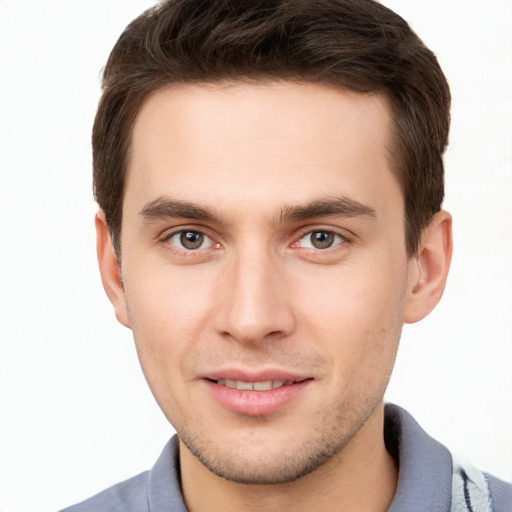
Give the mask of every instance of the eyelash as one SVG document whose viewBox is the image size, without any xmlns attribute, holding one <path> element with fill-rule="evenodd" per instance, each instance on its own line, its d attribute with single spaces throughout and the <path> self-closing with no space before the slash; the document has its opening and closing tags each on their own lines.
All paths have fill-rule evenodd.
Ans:
<svg viewBox="0 0 512 512">
<path fill-rule="evenodd" d="M 207 234 L 202 229 L 187 228 L 183 229 L 179 229 L 167 234 L 161 239 L 161 243 L 165 245 L 165 248 L 175 254 L 187 256 L 193 256 L 209 248 L 213 245 L 220 247 L 220 244 L 215 242 L 212 237 Z M 208 240 L 210 240 L 209 247 L 201 247 L 189 249 L 184 247 L 179 247 L 176 243 L 172 242 L 173 237 L 182 236 L 189 233 L 193 233 L 201 236 L 205 239 L 201 245 Z"/>
<path fill-rule="evenodd" d="M 319 230 L 314 231 L 310 232 L 300 238 L 298 242 L 301 242 L 301 247 L 305 249 L 318 250 L 323 252 L 330 249 L 338 246 L 345 242 L 345 240 L 342 236 L 337 233 L 331 231 Z M 324 241 L 327 244 L 323 247 L 315 246 L 315 243 L 321 246 Z M 324 239 L 320 238 L 323 236 L 325 237 Z"/>
<path fill-rule="evenodd" d="M 327 253 L 335 250 L 352 242 L 352 239 L 348 233 L 344 230 L 338 230 L 331 227 L 327 228 L 317 227 L 312 229 L 308 228 L 301 232 L 292 245 L 292 247 L 298 247 L 311 252 Z M 334 241 L 332 245 L 324 248 L 306 247 L 299 245 L 302 240 L 307 237 L 311 237 L 314 233 L 321 233 L 334 236 L 339 238 L 339 241 Z"/>
<path fill-rule="evenodd" d="M 197 256 L 206 250 L 213 248 L 215 249 L 223 246 L 219 243 L 214 241 L 213 237 L 209 236 L 203 228 L 182 228 L 165 234 L 160 241 L 165 247 L 169 251 L 180 256 L 191 257 Z M 299 248 L 309 252 L 328 253 L 340 247 L 348 244 L 352 241 L 345 231 L 338 230 L 331 228 L 321 228 L 305 229 L 296 236 L 294 242 L 289 246 L 293 248 Z M 173 237 L 182 236 L 187 233 L 193 233 L 204 237 L 206 242 L 208 239 L 210 242 L 207 247 L 201 247 L 189 249 L 183 247 L 179 247 L 177 243 L 172 241 Z M 333 244 L 325 248 L 311 247 L 305 247 L 299 243 L 306 237 L 310 237 L 315 233 L 322 233 L 339 238 L 334 240 Z"/>
</svg>

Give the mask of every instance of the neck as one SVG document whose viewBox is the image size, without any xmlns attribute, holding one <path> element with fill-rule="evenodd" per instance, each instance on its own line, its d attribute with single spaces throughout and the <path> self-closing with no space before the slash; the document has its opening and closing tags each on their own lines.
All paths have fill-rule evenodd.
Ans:
<svg viewBox="0 0 512 512">
<path fill-rule="evenodd" d="M 342 512 L 357 510 L 364 510 L 370 512 L 383 512 L 387 510 L 393 498 L 397 486 L 398 472 L 394 461 L 385 448 L 383 432 L 383 406 L 379 406 L 374 412 L 357 434 L 345 447 L 342 451 L 311 473 L 289 483 L 269 485 L 246 485 L 228 481 L 213 474 L 200 463 L 181 442 L 180 445 L 180 461 L 183 493 L 186 505 L 190 512 L 206 512 L 211 510 L 213 502 L 216 509 L 226 512 L 276 511 L 317 512 L 336 510 Z"/>
</svg>

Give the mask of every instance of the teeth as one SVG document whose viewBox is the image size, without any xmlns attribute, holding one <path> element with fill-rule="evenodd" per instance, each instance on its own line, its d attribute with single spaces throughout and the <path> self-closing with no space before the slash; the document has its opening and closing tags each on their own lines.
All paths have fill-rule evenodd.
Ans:
<svg viewBox="0 0 512 512">
<path fill-rule="evenodd" d="M 253 390 L 253 383 L 240 381 L 237 381 L 236 384 L 236 389 L 239 390 Z"/>
<path fill-rule="evenodd" d="M 252 386 L 253 390 L 260 391 L 269 390 L 273 388 L 273 381 L 267 381 L 263 382 L 254 382 Z"/>
<path fill-rule="evenodd" d="M 279 380 L 272 381 L 250 382 L 238 381 L 227 379 L 220 379 L 216 381 L 218 385 L 224 386 L 232 389 L 245 390 L 263 391 L 280 388 L 286 385 L 290 385 L 294 383 L 294 381 L 277 381 Z"/>
</svg>

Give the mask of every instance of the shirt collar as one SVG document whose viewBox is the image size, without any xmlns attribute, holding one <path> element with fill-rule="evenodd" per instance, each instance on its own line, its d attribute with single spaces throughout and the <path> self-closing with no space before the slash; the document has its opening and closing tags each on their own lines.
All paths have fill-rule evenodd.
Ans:
<svg viewBox="0 0 512 512">
<path fill-rule="evenodd" d="M 396 492 L 388 512 L 449 512 L 451 500 L 452 460 L 449 451 L 442 445 L 426 434 L 409 413 L 395 405 L 387 404 L 385 410 L 385 425 L 384 430 L 387 449 L 397 460 L 399 468 L 399 478 Z M 182 496 L 179 472 L 179 445 L 177 436 L 173 436 L 166 446 L 150 473 L 148 483 L 149 512 L 187 512 Z"/>
<path fill-rule="evenodd" d="M 399 478 L 396 492 L 388 512 L 403 512 L 407 511 L 422 512 L 449 512 L 451 504 L 452 470 L 452 462 L 451 455 L 447 448 L 429 436 L 419 425 L 410 414 L 396 405 L 388 404 L 385 410 L 385 435 L 387 450 L 393 455 L 398 456 Z"/>
</svg>

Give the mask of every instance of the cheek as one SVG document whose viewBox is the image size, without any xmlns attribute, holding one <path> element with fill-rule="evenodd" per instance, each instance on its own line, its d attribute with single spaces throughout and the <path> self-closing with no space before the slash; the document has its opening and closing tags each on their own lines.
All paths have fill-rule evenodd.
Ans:
<svg viewBox="0 0 512 512">
<path fill-rule="evenodd" d="M 130 322 L 141 367 L 149 387 L 157 403 L 169 422 L 177 428 L 185 417 L 193 399 L 187 385 L 187 377 L 184 373 L 187 357 L 193 348 L 194 330 L 198 330 L 197 307 L 194 297 L 186 287 L 182 290 L 171 286 L 168 281 L 162 280 L 132 280 L 126 288 L 126 297 Z"/>
<path fill-rule="evenodd" d="M 393 265 L 391 262 L 387 265 L 377 262 L 373 265 L 344 265 L 329 272 L 305 272 L 300 276 L 296 276 L 295 282 L 299 284 L 293 295 L 300 301 L 304 317 L 317 317 L 320 328 L 332 324 L 339 324 L 340 333 L 349 328 L 356 328 L 362 330 L 371 330 L 380 325 L 384 326 L 389 322 L 395 324 L 403 312 L 407 282 L 404 266 Z"/>
<path fill-rule="evenodd" d="M 324 351 L 332 357 L 334 366 L 344 377 L 344 383 L 359 379 L 355 376 L 389 373 L 392 368 L 402 328 L 406 286 L 406 277 L 402 266 L 395 265 L 391 258 L 386 266 L 379 262 L 378 272 L 373 272 L 371 267 L 345 267 L 335 275 L 317 276 L 297 293 L 298 296 L 307 296 L 309 300 L 302 300 L 303 307 L 301 324 L 309 331 L 308 335 L 324 345 Z"/>
<path fill-rule="evenodd" d="M 201 322 L 201 318 L 209 308 L 212 285 L 211 275 L 191 267 L 173 267 L 169 265 L 145 263 L 144 265 L 132 266 L 137 271 L 131 272 L 130 266 L 123 276 L 127 300 L 130 312 L 139 329 L 149 330 L 158 336 L 172 336 L 176 333 L 193 331 Z M 138 271 L 142 268 L 151 270 Z"/>
<path fill-rule="evenodd" d="M 145 271 L 131 274 L 128 266 L 125 277 L 125 291 L 130 322 L 142 368 L 155 395 L 162 386 L 169 387 L 178 385 L 178 377 L 184 373 L 187 358 L 201 338 L 210 315 L 211 305 L 208 281 L 202 276 L 194 276 L 154 266 L 151 272 Z"/>
</svg>

